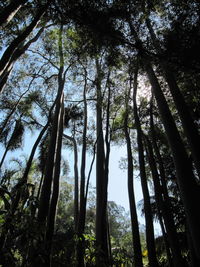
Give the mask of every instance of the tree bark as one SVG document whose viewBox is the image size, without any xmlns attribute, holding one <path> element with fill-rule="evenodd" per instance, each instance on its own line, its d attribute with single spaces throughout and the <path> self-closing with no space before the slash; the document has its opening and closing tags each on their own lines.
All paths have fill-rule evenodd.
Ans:
<svg viewBox="0 0 200 267">
<path fill-rule="evenodd" d="M 108 74 L 107 81 L 108 92 L 107 103 L 106 118 L 106 122 L 105 141 L 106 148 L 105 161 L 105 187 L 107 191 L 108 186 L 109 172 L 109 168 L 110 150 L 110 142 L 111 138 L 110 127 L 110 111 L 111 97 L 110 78 L 110 69 Z M 112 250 L 111 249 L 110 237 L 108 220 L 107 205 L 107 194 L 105 197 L 105 201 L 104 206 L 106 207 L 106 211 L 107 229 L 107 235 L 108 253 L 109 251 L 108 258 L 110 264 L 112 256 L 111 254 Z"/>
<path fill-rule="evenodd" d="M 141 184 L 144 200 L 145 221 L 146 223 L 146 238 L 148 254 L 149 264 L 150 267 L 154 267 L 158 266 L 158 260 L 157 262 L 155 243 L 154 235 L 153 218 L 151 208 L 150 199 L 147 181 L 145 166 L 144 155 L 144 150 L 142 136 L 143 135 L 141 127 L 140 120 L 138 114 L 136 98 L 137 92 L 137 74 L 138 70 L 136 70 L 136 72 L 134 76 L 133 101 L 133 107 L 135 123 L 137 134 L 138 156 L 139 160 L 139 164 L 140 174 Z"/>
<path fill-rule="evenodd" d="M 19 46 L 20 47 L 16 48 L 9 60 L 7 64 L 2 72 L 0 76 L 0 92 L 2 92 L 5 86 L 10 74 L 12 71 L 14 65 L 17 60 L 18 59 L 19 59 L 21 55 L 23 55 L 28 48 L 29 48 L 32 43 L 36 42 L 42 33 L 44 31 L 45 27 L 42 27 L 34 37 L 26 43 L 23 47 Z"/>
<path fill-rule="evenodd" d="M 9 71 L 4 72 L 8 66 L 13 55 L 13 54 L 26 39 L 34 29 L 37 25 L 41 18 L 44 14 L 45 13 L 47 8 L 47 3 L 46 5 L 40 8 L 38 12 L 35 16 L 33 20 L 19 36 L 15 38 L 7 48 L 2 56 L 0 60 L 0 84 L 2 83 L 1 81 L 4 80 L 5 82 L 5 77 L 9 75 L 10 71 L 11 68 L 12 70 L 12 66 L 9 66 Z M 49 0 L 48 3 L 49 4 L 51 0 Z M 3 73 L 3 77 L 2 75 Z"/>
<path fill-rule="evenodd" d="M 0 25 L 1 27 L 4 23 L 5 24 L 9 23 L 21 7 L 24 4 L 29 0 L 14 0 L 10 2 L 0 13 Z"/>
<path fill-rule="evenodd" d="M 56 214 L 57 205 L 59 193 L 60 170 L 61 157 L 62 141 L 63 134 L 64 114 L 64 94 L 62 94 L 61 105 L 59 117 L 59 121 L 58 130 L 59 132 L 57 138 L 57 142 L 55 154 L 55 167 L 53 179 L 53 189 L 48 217 L 47 227 L 46 234 L 46 238 L 45 242 L 47 255 L 47 262 L 46 266 L 51 266 L 51 258 L 52 242 L 54 230 Z"/>
<path fill-rule="evenodd" d="M 51 189 L 53 177 L 55 165 L 55 155 L 58 135 L 59 133 L 59 122 L 60 110 L 62 106 L 62 99 L 64 87 L 65 80 L 63 76 L 64 70 L 64 61 L 62 43 L 62 27 L 59 33 L 58 47 L 59 45 L 60 66 L 58 76 L 58 91 L 56 101 L 56 107 L 53 121 L 52 130 L 49 147 L 46 165 L 44 178 L 41 193 L 39 206 L 38 213 L 38 222 L 44 225 L 49 211 L 49 205 L 50 201 Z"/>
<path fill-rule="evenodd" d="M 86 97 L 87 89 L 87 73 L 85 73 L 85 81 L 83 94 L 84 106 L 84 124 L 82 140 L 82 148 L 81 169 L 81 173 L 80 194 L 80 207 L 79 211 L 78 230 L 78 234 L 79 238 L 78 245 L 77 254 L 78 262 L 79 266 L 84 266 L 84 260 L 85 248 L 84 236 L 83 236 L 85 228 L 86 207 L 85 196 L 85 182 L 86 178 L 85 177 L 86 159 L 87 139 L 87 123 L 88 119 L 87 110 L 87 101 Z"/>
<path fill-rule="evenodd" d="M 187 105 L 179 87 L 174 77 L 174 75 L 165 61 L 161 58 L 159 61 L 159 63 L 163 71 L 166 80 L 173 98 L 175 104 L 182 122 L 183 129 L 186 136 L 191 149 L 191 151 L 194 162 L 199 178 L 200 180 L 200 137 L 196 126 L 192 117 L 189 109 Z M 149 18 L 147 16 L 146 21 L 147 27 L 148 27 L 153 44 L 158 54 L 162 54 L 162 50 L 159 42 L 154 32 Z"/>
<path fill-rule="evenodd" d="M 4 162 L 6 156 L 9 150 L 9 142 L 8 145 L 6 147 L 1 160 L 0 163 L 0 170 Z"/>
<path fill-rule="evenodd" d="M 73 143 L 74 151 L 74 189 L 75 187 L 74 192 L 74 226 L 75 232 L 79 231 L 78 230 L 78 224 L 79 206 L 79 183 L 78 166 L 78 154 L 77 143 L 74 137 L 69 136 L 65 134 L 63 134 L 64 137 L 69 140 Z"/>
<path fill-rule="evenodd" d="M 177 233 L 175 227 L 174 221 L 171 213 L 167 206 L 163 200 L 162 195 L 162 188 L 160 184 L 159 176 L 154 156 L 152 147 L 150 142 L 147 136 L 144 138 L 146 139 L 147 149 L 147 154 L 151 171 L 153 180 L 155 195 L 156 200 L 159 210 L 161 210 L 165 224 L 166 230 L 168 237 L 172 253 L 173 258 L 174 266 L 185 266 L 185 264 L 181 255 L 181 253 L 179 241 Z"/>
<path fill-rule="evenodd" d="M 19 104 L 24 95 L 28 92 L 29 88 L 19 97 L 19 98 L 15 105 L 13 107 L 11 111 L 8 115 L 4 121 L 4 122 L 1 128 L 0 129 L 0 137 L 2 133 L 7 124 L 14 113 L 16 111 L 17 107 Z"/>
<path fill-rule="evenodd" d="M 96 58 L 96 67 L 97 71 L 96 84 L 97 95 L 96 116 L 97 141 L 96 158 L 96 235 L 97 249 L 96 266 L 100 267 L 107 266 L 108 262 L 108 253 L 107 230 L 107 192 L 105 172 L 105 158 L 104 143 L 104 139 L 102 125 L 102 104 L 101 81 L 101 72 L 99 63 Z"/>
<path fill-rule="evenodd" d="M 132 237 L 134 256 L 134 267 L 143 267 L 142 256 L 141 245 L 140 241 L 139 226 L 136 208 L 133 180 L 133 159 L 131 146 L 131 142 L 128 130 L 128 125 L 127 127 L 128 121 L 128 112 L 127 110 L 124 125 L 124 130 L 126 141 L 127 150 L 128 164 L 128 174 L 127 172 L 128 180 L 128 191 L 130 210 L 131 219 L 132 233 Z"/>
<path fill-rule="evenodd" d="M 200 255 L 200 230 L 198 226 L 200 223 L 200 214 L 196 210 L 196 203 L 199 203 L 200 200 L 199 189 L 195 180 L 193 172 L 191 163 L 188 158 L 185 148 L 175 124 L 174 120 L 172 116 L 165 98 L 159 84 L 152 67 L 147 58 L 143 58 L 143 59 L 147 74 L 149 78 L 152 88 L 154 94 L 156 99 L 159 111 L 166 133 L 167 137 L 172 153 L 177 175 L 177 180 L 179 187 L 181 195 L 182 200 L 184 205 L 187 219 L 197 255 Z"/>
<path fill-rule="evenodd" d="M 170 247 L 168 240 L 167 235 L 163 221 L 163 218 L 160 210 L 159 209 L 158 207 L 158 213 L 159 223 L 161 228 L 162 234 L 164 240 L 166 251 L 168 263 L 169 267 L 176 267 L 173 264 L 171 252 Z"/>
</svg>

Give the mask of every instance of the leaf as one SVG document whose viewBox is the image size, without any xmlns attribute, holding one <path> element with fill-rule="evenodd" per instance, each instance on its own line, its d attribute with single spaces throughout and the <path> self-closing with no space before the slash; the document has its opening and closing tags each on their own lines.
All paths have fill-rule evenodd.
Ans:
<svg viewBox="0 0 200 267">
<path fill-rule="evenodd" d="M 15 127 L 10 139 L 8 145 L 9 150 L 13 150 L 19 148 L 22 144 L 22 139 L 24 132 L 24 127 L 20 119 L 16 121 Z"/>
</svg>

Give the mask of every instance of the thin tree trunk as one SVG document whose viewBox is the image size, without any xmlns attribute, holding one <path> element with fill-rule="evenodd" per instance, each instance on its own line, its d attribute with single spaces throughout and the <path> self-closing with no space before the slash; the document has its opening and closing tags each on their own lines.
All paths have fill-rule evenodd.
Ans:
<svg viewBox="0 0 200 267">
<path fill-rule="evenodd" d="M 53 177 L 54 170 L 55 166 L 55 160 L 56 142 L 58 134 L 59 119 L 60 110 L 62 105 L 62 97 L 64 88 L 64 84 L 65 82 L 63 77 L 64 69 L 64 63 L 62 43 L 62 26 L 61 29 L 59 33 L 59 38 L 58 42 L 60 58 L 60 66 L 58 76 L 58 90 L 55 113 L 53 121 L 52 130 L 49 147 L 46 165 L 45 173 L 42 187 L 39 206 L 38 215 L 38 222 L 42 224 L 45 223 L 49 210 L 49 205 L 51 192 L 51 188 Z"/>
<path fill-rule="evenodd" d="M 24 4 L 29 0 L 14 0 L 10 2 L 0 13 L 0 25 L 1 27 L 4 23 L 5 24 L 9 23 L 21 7 Z"/>
<path fill-rule="evenodd" d="M 127 150 L 128 164 L 128 174 L 127 172 L 128 178 L 128 191 L 130 210 L 131 219 L 132 233 L 132 237 L 134 256 L 134 267 L 143 267 L 142 256 L 141 245 L 140 241 L 139 226 L 136 208 L 135 197 L 134 193 L 133 178 L 133 159 L 131 146 L 131 142 L 129 134 L 127 125 L 128 123 L 128 112 L 127 110 L 124 125 L 124 130 L 126 141 Z"/>
<path fill-rule="evenodd" d="M 0 129 L 0 137 L 2 133 L 7 124 L 12 116 L 16 110 L 16 109 L 24 95 L 29 91 L 30 87 L 20 96 L 20 97 L 14 106 L 9 114 L 6 118 L 1 128 Z"/>
<path fill-rule="evenodd" d="M 1 250 L 5 243 L 5 240 L 9 229 L 8 225 L 9 226 L 11 222 L 15 212 L 18 206 L 21 196 L 21 194 L 20 187 L 27 183 L 28 174 L 30 170 L 33 158 L 34 158 L 35 152 L 43 135 L 45 132 L 49 124 L 49 120 L 40 133 L 31 151 L 28 162 L 27 163 L 26 168 L 24 172 L 23 176 L 19 182 L 14 188 L 15 191 L 17 192 L 15 197 L 12 202 L 11 209 L 9 216 L 6 219 L 6 223 L 5 221 L 6 229 L 2 232 L 5 234 L 1 235 L 0 241 L 1 239 L 0 246 L 0 250 Z M 11 213 L 11 217 L 10 215 Z"/>
<path fill-rule="evenodd" d="M 137 96 L 137 78 L 138 70 L 136 70 L 134 77 L 133 106 L 135 123 L 137 134 L 138 153 L 140 174 L 141 184 L 144 200 L 145 221 L 146 223 L 146 238 L 148 254 L 149 264 L 150 267 L 154 267 L 158 266 L 158 261 L 157 261 L 155 244 L 154 235 L 153 218 L 151 208 L 150 199 L 147 181 L 145 166 L 144 155 L 144 151 L 142 137 L 142 131 L 140 122 L 137 109 L 136 94 Z"/>
<path fill-rule="evenodd" d="M 0 164 L 0 170 L 4 162 L 5 158 L 7 154 L 10 149 L 12 150 L 11 145 L 14 140 L 15 136 L 18 126 L 19 120 L 16 120 L 15 125 L 15 127 L 9 140 L 6 146 L 6 148 L 2 157 Z"/>
<path fill-rule="evenodd" d="M 69 140 L 73 143 L 74 151 L 74 189 L 75 187 L 74 192 L 74 226 L 75 232 L 77 232 L 78 228 L 78 223 L 79 205 L 79 183 L 78 166 L 78 153 L 77 144 L 75 138 L 67 135 L 65 134 L 63 134 L 64 137 Z"/>
<path fill-rule="evenodd" d="M 88 174 L 86 186 L 85 201 L 85 207 L 87 204 L 87 199 L 89 187 L 89 184 L 92 170 L 95 159 L 96 151 L 96 145 L 97 141 L 96 141 L 93 148 L 93 157 L 91 162 L 90 167 Z"/>
<path fill-rule="evenodd" d="M 27 183 L 28 176 L 32 163 L 36 150 L 43 136 L 49 125 L 49 120 L 42 130 L 39 135 L 31 151 L 28 162 L 27 162 L 25 170 L 23 175 L 21 179 L 15 187 L 15 190 L 17 190 L 17 194 L 14 201 L 13 202 L 13 211 L 15 211 L 17 207 L 20 200 L 21 194 L 20 190 L 19 190 L 23 185 Z"/>
<path fill-rule="evenodd" d="M 110 127 L 110 111 L 111 97 L 110 78 L 110 71 L 109 71 L 107 79 L 108 95 L 107 99 L 108 99 L 107 103 L 106 118 L 106 123 L 105 142 L 106 147 L 105 164 L 105 186 L 106 190 L 105 201 L 104 206 L 106 210 L 107 229 L 107 238 L 108 250 L 109 254 L 108 255 L 109 262 L 111 265 L 111 260 L 112 256 L 111 253 L 112 251 L 110 245 L 111 245 L 110 241 L 109 228 L 108 220 L 107 203 L 107 193 L 109 174 L 109 168 L 110 150 L 110 142 L 111 138 Z"/>
<path fill-rule="evenodd" d="M 179 241 L 177 233 L 175 227 L 174 221 L 171 213 L 167 206 L 163 200 L 162 195 L 162 188 L 160 184 L 158 171 L 157 170 L 156 164 L 151 144 L 147 136 L 144 138 L 146 139 L 147 149 L 147 154 L 151 171 L 154 185 L 155 196 L 158 207 L 161 212 L 163 216 L 168 237 L 171 248 L 174 264 L 174 266 L 184 266 L 185 264 L 181 255 L 181 253 Z"/>
<path fill-rule="evenodd" d="M 57 205 L 59 193 L 60 170 L 61 159 L 62 139 L 63 134 L 64 114 L 64 94 L 62 94 L 61 105 L 59 117 L 59 126 L 58 124 L 59 131 L 57 139 L 57 142 L 55 154 L 55 167 L 53 179 L 53 189 L 48 217 L 47 227 L 46 234 L 46 241 L 45 239 L 46 246 L 47 258 L 47 262 L 46 266 L 51 266 L 51 258 L 52 242 L 54 230 L 56 214 Z"/>
<path fill-rule="evenodd" d="M 162 234 L 164 240 L 166 251 L 168 262 L 169 267 L 175 267 L 173 263 L 171 254 L 170 247 L 168 240 L 166 230 L 165 232 L 165 227 L 163 221 L 162 215 L 160 210 L 159 209 L 158 207 L 158 213 L 159 223 L 161 228 Z"/>
<path fill-rule="evenodd" d="M 0 170 L 4 162 L 6 156 L 9 150 L 9 142 L 8 145 L 7 145 L 2 157 L 1 161 L 0 162 Z"/>
<path fill-rule="evenodd" d="M 128 90 L 126 91 L 125 100 L 125 108 L 124 127 L 124 131 L 126 142 L 127 151 L 128 165 L 127 176 L 128 174 L 128 191 L 130 210 L 131 219 L 132 233 L 132 237 L 133 247 L 134 257 L 133 261 L 134 263 L 134 267 L 143 267 L 142 255 L 140 239 L 139 226 L 136 207 L 135 197 L 134 193 L 133 172 L 133 160 L 131 142 L 128 126 L 129 113 L 130 111 L 129 107 L 129 103 L 131 87 L 131 80 L 130 82 L 130 86 Z"/>
<path fill-rule="evenodd" d="M 79 266 L 84 266 L 84 256 L 85 250 L 84 245 L 85 247 L 84 235 L 83 237 L 85 226 L 86 209 L 85 200 L 85 175 L 86 161 L 87 137 L 87 123 L 88 119 L 87 110 L 87 101 L 86 97 L 87 89 L 87 73 L 85 73 L 85 80 L 83 96 L 84 104 L 84 124 L 82 140 L 82 148 L 81 169 L 81 173 L 80 194 L 80 208 L 79 213 L 78 228 L 78 232 L 79 240 L 77 250 L 77 257 Z"/>
</svg>

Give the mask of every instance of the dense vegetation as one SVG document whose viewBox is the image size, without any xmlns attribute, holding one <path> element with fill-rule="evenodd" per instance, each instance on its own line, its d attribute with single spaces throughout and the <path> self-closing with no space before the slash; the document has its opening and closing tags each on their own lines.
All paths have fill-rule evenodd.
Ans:
<svg viewBox="0 0 200 267">
<path fill-rule="evenodd" d="M 0 266 L 113 266 L 156 267 L 160 266 L 181 267 L 188 266 L 195 267 L 200 266 L 200 213 L 197 208 L 200 201 L 200 140 L 199 133 L 200 111 L 200 3 L 196 0 L 139 0 L 98 0 L 2 0 L 0 4 L 0 44 L 1 48 L 0 69 L 0 143 L 1 147 L 0 174 Z M 113 201 L 108 201 L 109 165 L 113 163 L 110 154 L 113 146 L 123 146 L 128 149 L 125 162 L 130 210 L 130 215 Z M 143 197 L 139 204 L 145 218 L 145 230 L 139 227 L 138 212 L 133 183 L 136 175 L 140 178 Z M 72 150 L 74 157 L 72 178 L 69 174 L 69 165 L 67 157 Z M 155 238 L 154 221 L 159 221 L 162 232 L 161 236 Z M 95 191 L 90 189 L 90 176 L 93 169 L 96 177 Z M 20 149 L 25 153 L 23 159 L 19 157 Z M 24 141 L 29 143 L 29 148 L 24 147 Z"/>
</svg>

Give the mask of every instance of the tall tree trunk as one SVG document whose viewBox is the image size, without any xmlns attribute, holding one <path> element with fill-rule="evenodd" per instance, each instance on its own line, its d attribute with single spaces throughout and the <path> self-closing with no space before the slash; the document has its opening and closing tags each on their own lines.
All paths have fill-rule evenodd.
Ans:
<svg viewBox="0 0 200 267">
<path fill-rule="evenodd" d="M 33 20 L 19 36 L 15 38 L 7 48 L 2 56 L 0 60 L 0 84 L 2 83 L 1 80 L 5 80 L 5 76 L 7 76 L 9 75 L 10 71 L 6 71 L 6 75 L 4 73 L 3 75 L 4 71 L 8 66 L 13 55 L 13 54 L 16 50 L 26 39 L 34 29 L 37 25 L 41 18 L 44 14 L 45 13 L 47 8 L 47 4 L 40 8 L 38 12 L 35 16 Z M 49 4 L 51 0 L 48 0 L 48 4 Z M 12 70 L 12 66 L 8 68 L 11 68 Z"/>
<path fill-rule="evenodd" d="M 57 205 L 59 193 L 59 189 L 60 171 L 61 158 L 62 140 L 63 134 L 64 114 L 64 94 L 62 94 L 61 105 L 59 117 L 59 120 L 57 142 L 55 154 L 55 167 L 53 179 L 53 189 L 48 217 L 45 245 L 46 245 L 47 259 L 46 266 L 51 266 L 51 258 L 52 242 L 54 230 L 56 214 Z"/>
<path fill-rule="evenodd" d="M 0 25 L 1 27 L 4 23 L 5 24 L 9 23 L 21 7 L 24 4 L 29 0 L 14 0 L 10 2 L 0 13 Z"/>
<path fill-rule="evenodd" d="M 137 92 L 137 80 L 138 70 L 136 70 L 136 72 L 134 76 L 133 101 L 133 105 L 135 123 L 137 134 L 138 153 L 139 161 L 139 165 L 141 184 L 144 200 L 145 221 L 146 223 L 146 238 L 148 253 L 149 265 L 150 267 L 154 267 L 158 266 L 158 261 L 157 261 L 155 244 L 154 235 L 153 218 L 151 208 L 150 199 L 147 181 L 145 166 L 144 156 L 144 152 L 142 136 L 142 131 L 140 121 L 138 114 L 136 98 Z"/>
<path fill-rule="evenodd" d="M 85 193 L 85 177 L 86 159 L 87 139 L 87 123 L 88 119 L 87 110 L 87 101 L 86 97 L 87 89 L 87 73 L 85 73 L 85 81 L 83 94 L 84 106 L 84 126 L 82 140 L 82 148 L 81 169 L 81 173 L 80 194 L 80 208 L 79 212 L 78 229 L 78 235 L 79 237 L 77 253 L 78 262 L 79 266 L 84 266 L 84 255 L 85 251 L 84 247 L 85 245 L 84 238 L 83 233 L 84 235 L 85 223 L 86 212 Z"/>
<path fill-rule="evenodd" d="M 45 238 L 41 244 L 38 243 L 38 246 L 42 246 L 43 252 L 42 258 L 33 259 L 33 264 L 44 264 L 40 261 L 43 259 L 47 267 L 51 266 L 51 253 L 52 239 L 54 230 L 54 226 L 59 190 L 60 161 L 61 157 L 62 140 L 63 132 L 64 108 L 64 91 L 65 77 L 64 66 L 63 43 L 62 37 L 63 35 L 63 25 L 60 26 L 58 41 L 58 45 L 60 64 L 58 76 L 58 91 L 56 101 L 56 105 L 51 134 L 49 147 L 46 164 L 45 165 L 45 172 L 41 192 L 37 219 L 39 224 L 39 231 L 45 234 Z M 53 183 L 53 192 L 52 189 L 52 181 Z M 37 259 L 39 261 L 36 263 Z"/>
<path fill-rule="evenodd" d="M 107 82 L 108 92 L 107 103 L 106 118 L 106 122 L 105 141 L 106 148 L 105 163 L 105 184 L 106 192 L 105 201 L 104 205 L 106 209 L 107 230 L 107 238 L 108 250 L 109 254 L 108 255 L 109 262 L 110 264 L 112 256 L 111 253 L 111 248 L 110 237 L 108 220 L 107 205 L 107 193 L 109 174 L 109 168 L 110 150 L 110 142 L 111 138 L 110 127 L 110 111 L 111 97 L 110 78 L 110 70 L 109 70 L 107 78 Z"/>
<path fill-rule="evenodd" d="M 58 42 L 59 50 L 60 62 L 60 66 L 58 76 L 58 92 L 56 100 L 56 105 L 55 112 L 53 120 L 52 130 L 49 147 L 47 158 L 44 178 L 41 193 L 38 212 L 38 222 L 44 225 L 49 211 L 49 205 L 50 201 L 51 189 L 53 177 L 55 165 L 55 155 L 58 135 L 59 133 L 59 122 L 60 110 L 62 106 L 62 99 L 64 87 L 65 80 L 63 76 L 64 72 L 64 61 L 62 43 L 62 25 L 59 34 L 59 38 Z"/>
<path fill-rule="evenodd" d="M 75 230 L 76 232 L 78 228 L 78 224 L 79 208 L 79 182 L 78 165 L 78 152 L 76 140 L 73 138 L 74 139 L 73 144 L 74 142 L 74 177 L 75 181 L 74 182 L 74 220 L 75 226 Z"/>
<path fill-rule="evenodd" d="M 44 31 L 45 27 L 42 27 L 32 39 L 27 42 L 24 46 L 16 48 L 9 60 L 7 64 L 2 72 L 0 76 L 0 92 L 1 92 L 6 84 L 6 83 L 13 68 L 14 64 L 20 56 L 24 54 L 27 49 L 29 48 L 32 43 L 36 42 L 42 33 Z"/>
<path fill-rule="evenodd" d="M 108 252 L 107 231 L 107 211 L 106 213 L 107 205 L 107 193 L 105 171 L 105 158 L 104 143 L 104 139 L 102 125 L 102 104 L 101 81 L 101 72 L 99 63 L 96 58 L 96 67 L 97 71 L 96 84 L 97 95 L 96 116 L 97 141 L 96 160 L 96 237 L 97 247 L 96 266 L 100 267 L 107 266 L 108 262 Z"/>
<path fill-rule="evenodd" d="M 14 188 L 13 192 L 14 191 L 16 191 L 16 194 L 12 202 L 11 209 L 10 213 L 8 217 L 6 217 L 5 222 L 6 227 L 2 232 L 2 234 L 0 238 L 0 251 L 2 248 L 2 246 L 4 246 L 7 233 L 9 229 L 9 226 L 11 222 L 15 212 L 18 206 L 21 196 L 21 192 L 20 188 L 25 184 L 27 183 L 28 176 L 31 166 L 36 150 L 43 136 L 49 125 L 51 113 L 55 104 L 55 102 L 50 111 L 48 120 L 46 124 L 40 133 L 38 137 L 35 142 L 30 154 L 29 159 L 26 166 L 23 176 L 21 179 Z M 11 217 L 10 215 L 11 213 Z"/>
<path fill-rule="evenodd" d="M 191 115 L 188 107 L 186 103 L 179 87 L 174 77 L 174 75 L 167 64 L 164 60 L 160 58 L 159 63 L 162 69 L 166 80 L 173 98 L 175 104 L 182 122 L 183 129 L 186 136 L 191 149 L 191 151 L 194 162 L 199 177 L 200 179 L 200 137 L 197 128 Z M 154 46 L 159 54 L 161 54 L 162 50 L 159 42 L 156 36 L 152 27 L 150 19 L 147 16 L 146 21 L 146 23 L 150 33 Z"/>
<path fill-rule="evenodd" d="M 185 266 L 185 264 L 181 255 L 180 245 L 178 239 L 179 241 L 178 236 L 176 231 L 174 221 L 171 213 L 167 206 L 163 200 L 162 195 L 162 188 L 160 184 L 159 176 L 154 156 L 152 147 L 150 142 L 147 136 L 146 137 L 147 150 L 147 154 L 151 171 L 154 185 L 155 196 L 158 207 L 161 212 L 163 216 L 168 237 L 172 253 L 174 264 L 174 266 Z"/>
<path fill-rule="evenodd" d="M 185 226 L 187 238 L 188 246 L 190 254 L 189 255 L 189 259 L 190 265 L 188 266 L 193 267 L 195 267 L 200 266 L 200 262 L 196 255 L 193 244 L 191 236 L 190 231 L 188 231 L 188 228 L 187 223 Z"/>
<path fill-rule="evenodd" d="M 77 143 L 74 137 L 69 136 L 65 134 L 63 134 L 64 137 L 69 140 L 73 143 L 74 151 L 74 228 L 76 233 L 78 230 L 78 224 L 79 206 L 79 182 L 78 165 L 78 152 Z"/>
<path fill-rule="evenodd" d="M 140 241 L 139 226 L 136 208 L 135 197 L 134 193 L 133 178 L 133 158 L 132 153 L 131 142 L 128 129 L 128 111 L 127 109 L 124 124 L 124 130 L 126 141 L 127 150 L 128 164 L 128 174 L 127 172 L 128 178 L 128 191 L 130 210 L 131 219 L 132 233 L 132 237 L 134 256 L 134 267 L 143 267 L 142 256 L 141 245 Z"/>
<path fill-rule="evenodd" d="M 200 257 L 200 229 L 198 225 L 200 225 L 200 214 L 196 210 L 196 203 L 199 203 L 200 199 L 200 194 L 199 186 L 197 186 L 192 169 L 192 165 L 188 158 L 185 148 L 175 124 L 174 120 L 172 116 L 165 98 L 159 84 L 152 67 L 149 62 L 147 58 L 143 58 L 147 74 L 151 83 L 153 92 L 155 96 L 157 103 L 160 115 L 164 125 L 167 137 L 172 153 L 177 175 L 177 180 L 179 187 L 187 218 L 195 248 L 197 256 Z"/>
<path fill-rule="evenodd" d="M 176 267 L 173 264 L 171 253 L 170 246 L 168 240 L 167 235 L 163 221 L 163 218 L 160 210 L 159 209 L 160 208 L 156 208 L 158 209 L 158 214 L 159 222 L 161 228 L 162 234 L 164 240 L 165 246 L 167 257 L 169 267 Z"/>
</svg>

